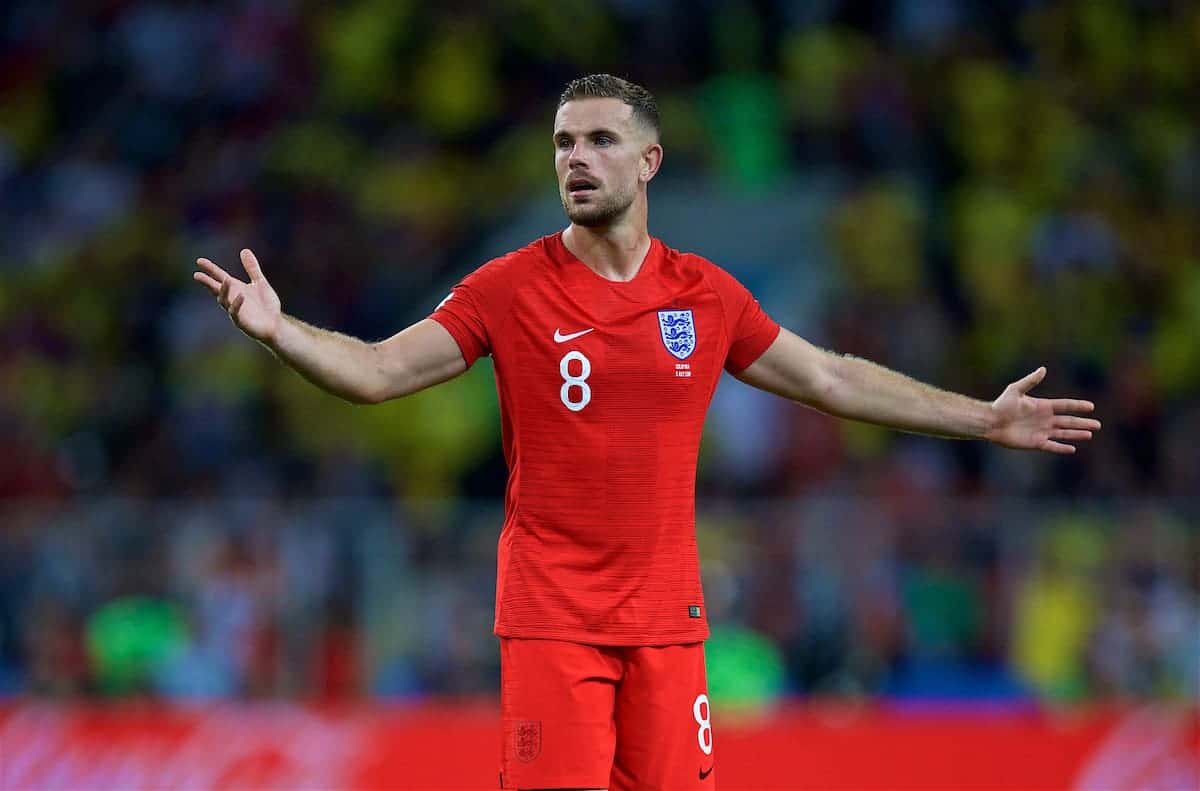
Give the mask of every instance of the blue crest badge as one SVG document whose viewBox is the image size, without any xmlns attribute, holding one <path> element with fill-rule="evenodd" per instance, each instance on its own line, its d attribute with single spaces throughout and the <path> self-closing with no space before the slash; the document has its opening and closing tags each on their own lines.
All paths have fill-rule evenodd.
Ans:
<svg viewBox="0 0 1200 791">
<path fill-rule="evenodd" d="M 666 348 L 673 356 L 681 360 L 690 356 L 696 348 L 696 333 L 692 309 L 686 310 L 658 310 L 658 315 L 661 337 Z"/>
</svg>

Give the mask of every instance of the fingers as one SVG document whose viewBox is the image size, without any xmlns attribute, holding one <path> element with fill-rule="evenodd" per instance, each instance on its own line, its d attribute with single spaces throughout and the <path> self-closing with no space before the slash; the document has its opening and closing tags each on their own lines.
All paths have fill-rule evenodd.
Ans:
<svg viewBox="0 0 1200 791">
<path fill-rule="evenodd" d="M 193 279 L 203 285 L 215 296 L 217 301 L 229 314 L 232 319 L 236 319 L 245 300 L 246 294 L 244 289 L 245 283 L 231 276 L 209 259 L 199 258 L 196 262 L 200 270 L 193 273 Z M 252 253 L 248 250 L 242 250 L 242 262 L 252 279 L 262 279 L 261 271 Z M 235 283 L 238 287 L 236 295 L 232 296 Z"/>
<path fill-rule="evenodd" d="M 203 285 L 215 296 L 220 300 L 220 295 L 223 287 L 227 285 L 231 279 L 228 273 L 208 259 L 204 258 L 197 258 L 196 263 L 200 271 L 193 272 L 193 279 Z"/>
<path fill-rule="evenodd" d="M 214 297 L 219 293 L 221 284 L 203 272 L 193 272 L 193 279 L 206 287 Z"/>
<path fill-rule="evenodd" d="M 1095 407 L 1094 403 L 1086 400 L 1068 399 L 1056 399 L 1051 401 L 1052 410 L 1056 414 L 1062 414 L 1076 412 L 1088 413 L 1094 411 Z"/>
<path fill-rule="evenodd" d="M 1077 450 L 1074 446 L 1057 442 L 1047 438 L 1041 445 L 1041 450 L 1064 455 L 1074 454 Z"/>
<path fill-rule="evenodd" d="M 1058 440 L 1083 441 L 1092 439 L 1092 432 L 1087 430 L 1067 429 L 1053 431 L 1050 435 L 1050 439 Z"/>
<path fill-rule="evenodd" d="M 1042 450 L 1065 455 L 1073 454 L 1077 451 L 1074 446 L 1065 442 L 1072 442 L 1087 441 L 1092 439 L 1092 431 L 1082 428 L 1066 428 L 1058 427 L 1051 431 L 1049 435 L 1039 446 Z M 1076 424 L 1093 424 L 1098 428 L 1099 422 L 1080 418 L 1068 418 Z"/>
<path fill-rule="evenodd" d="M 1019 391 L 1023 394 L 1037 386 L 1044 378 L 1046 374 L 1046 368 L 1042 366 L 1020 380 L 1014 383 Z"/>
<path fill-rule="evenodd" d="M 223 281 L 230 276 L 220 267 L 207 258 L 198 258 L 196 261 L 197 267 L 219 283 Z"/>
<path fill-rule="evenodd" d="M 1092 419 L 1072 416 L 1056 416 L 1053 422 L 1054 429 L 1080 429 L 1092 431 L 1099 431 L 1102 425 L 1100 421 Z"/>
<path fill-rule="evenodd" d="M 256 257 L 251 250 L 247 248 L 240 251 L 240 256 L 243 267 L 250 278 L 251 282 L 256 282 L 265 279 L 258 261 Z"/>
</svg>

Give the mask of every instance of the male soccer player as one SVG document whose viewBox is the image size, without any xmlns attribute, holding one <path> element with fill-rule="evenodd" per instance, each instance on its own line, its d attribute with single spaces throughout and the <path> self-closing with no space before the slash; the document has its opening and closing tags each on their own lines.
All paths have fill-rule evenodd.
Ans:
<svg viewBox="0 0 1200 791">
<path fill-rule="evenodd" d="M 945 437 L 986 439 L 1004 446 L 1067 453 L 1101 427 L 1098 421 L 1073 415 L 1094 410 L 1090 401 L 1034 398 L 1027 394 L 1046 374 L 1042 367 L 1009 386 L 991 403 L 935 389 L 861 359 L 820 350 L 772 321 L 735 278 L 702 257 L 669 248 L 647 233 L 647 186 L 663 162 L 657 107 L 647 90 L 614 76 L 592 75 L 569 83 L 559 102 L 552 137 L 559 191 L 570 226 L 482 266 L 459 283 L 430 317 L 373 344 L 308 326 L 285 313 L 252 252 L 240 252 L 248 284 L 201 257 L 194 277 L 214 295 L 238 327 L 318 386 L 354 402 L 375 403 L 409 394 L 460 375 L 482 354 L 493 357 L 509 480 L 498 557 L 495 632 L 500 637 L 503 735 L 500 784 L 507 789 L 703 789 L 715 786 L 711 713 L 706 693 L 703 642 L 708 635 L 695 543 L 694 478 L 703 419 L 722 369 L 754 386 L 838 416 Z"/>
</svg>

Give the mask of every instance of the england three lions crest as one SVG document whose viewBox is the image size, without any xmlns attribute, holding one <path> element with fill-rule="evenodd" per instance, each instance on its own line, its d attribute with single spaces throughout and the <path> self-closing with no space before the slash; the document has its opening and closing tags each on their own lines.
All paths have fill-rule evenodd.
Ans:
<svg viewBox="0 0 1200 791">
<path fill-rule="evenodd" d="M 658 310 L 658 316 L 661 337 L 666 348 L 675 357 L 681 360 L 688 358 L 694 351 L 697 343 L 693 310 Z"/>
<path fill-rule="evenodd" d="M 518 721 L 513 733 L 514 749 L 517 758 L 523 762 L 530 762 L 537 758 L 540 753 L 542 744 L 542 721 Z"/>
</svg>

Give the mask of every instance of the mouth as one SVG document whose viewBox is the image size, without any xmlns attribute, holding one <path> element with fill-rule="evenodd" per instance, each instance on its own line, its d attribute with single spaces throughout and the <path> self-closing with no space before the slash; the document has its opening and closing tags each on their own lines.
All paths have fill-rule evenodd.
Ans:
<svg viewBox="0 0 1200 791">
<path fill-rule="evenodd" d="M 589 179 L 577 176 L 569 179 L 566 183 L 566 189 L 569 195 L 574 198 L 582 197 L 590 194 L 598 189 L 597 185 Z"/>
</svg>

